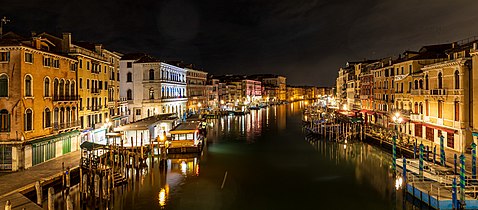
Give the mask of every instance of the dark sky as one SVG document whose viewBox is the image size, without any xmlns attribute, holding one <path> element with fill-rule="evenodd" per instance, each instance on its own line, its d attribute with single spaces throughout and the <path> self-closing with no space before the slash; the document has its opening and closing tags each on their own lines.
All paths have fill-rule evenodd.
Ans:
<svg viewBox="0 0 478 210">
<path fill-rule="evenodd" d="M 134 1 L 92 0 L 67 0 L 61 1 L 43 0 L 3 0 L 0 4 L 0 16 L 7 16 L 11 21 L 4 30 L 25 34 L 31 31 L 52 33 L 71 32 L 74 40 L 90 41 L 104 44 L 107 48 L 124 53 L 129 52 L 145 52 L 165 60 L 183 60 L 213 74 L 232 74 L 273 73 L 287 76 L 289 84 L 329 86 L 334 84 L 338 69 L 348 61 L 397 55 L 405 50 L 417 50 L 420 46 L 459 40 L 478 34 L 478 0 L 309 0 L 165 0 Z"/>
</svg>

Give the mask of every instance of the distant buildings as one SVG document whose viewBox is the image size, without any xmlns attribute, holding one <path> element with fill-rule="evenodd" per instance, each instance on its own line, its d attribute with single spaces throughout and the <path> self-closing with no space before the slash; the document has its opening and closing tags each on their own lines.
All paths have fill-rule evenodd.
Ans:
<svg viewBox="0 0 478 210">
<path fill-rule="evenodd" d="M 414 142 L 416 140 L 431 145 L 439 145 L 441 136 L 443 136 L 446 148 L 460 152 L 465 152 L 472 142 L 477 143 L 478 112 L 472 100 L 477 98 L 478 86 L 474 85 L 477 76 L 472 72 L 478 71 L 478 63 L 476 63 L 478 40 L 468 39 L 452 43 L 423 46 L 417 51 L 406 51 L 396 58 L 386 58 L 370 61 L 349 62 L 345 67 L 339 69 L 336 84 L 336 98 L 339 104 L 339 109 L 344 109 L 364 118 L 366 124 L 383 128 L 393 129 L 394 123 L 391 117 L 398 111 L 405 121 L 397 127 L 404 141 Z"/>
<path fill-rule="evenodd" d="M 80 143 L 87 141 L 108 145 L 107 133 L 119 131 L 131 136 L 134 129 L 130 123 L 136 122 L 145 134 L 153 136 L 168 130 L 171 126 L 158 123 L 159 127 L 145 124 L 150 121 L 157 123 L 160 114 L 175 122 L 175 117 L 184 118 L 187 114 L 213 110 L 235 109 L 239 107 L 244 110 L 248 106 L 316 98 L 330 93 L 329 89 L 312 87 L 286 87 L 286 77 L 272 74 L 211 76 L 206 72 L 180 62 L 165 62 L 144 53 L 123 54 L 109 50 L 101 44 L 74 40 L 72 34 L 64 33 L 59 36 L 43 33 L 25 37 L 9 32 L 0 37 L 0 171 L 15 171 L 27 168 L 79 149 Z"/>
</svg>

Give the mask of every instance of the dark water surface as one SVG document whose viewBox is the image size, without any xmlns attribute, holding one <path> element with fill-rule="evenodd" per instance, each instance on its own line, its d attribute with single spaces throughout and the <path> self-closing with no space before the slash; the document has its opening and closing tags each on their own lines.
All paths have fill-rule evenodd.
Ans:
<svg viewBox="0 0 478 210">
<path fill-rule="evenodd" d="M 343 144 L 307 139 L 301 125 L 301 112 L 304 103 L 298 102 L 291 104 L 272 107 L 252 112 L 245 116 L 229 116 L 210 121 L 213 126 L 208 135 L 208 144 L 202 155 L 197 157 L 168 160 L 167 171 L 160 170 L 157 162 L 146 170 L 141 171 L 134 181 L 125 187 L 116 189 L 114 197 L 110 205 L 110 209 L 245 209 L 415 209 L 410 203 L 403 204 L 402 190 L 394 191 L 395 178 L 390 174 L 391 155 L 370 145 L 359 143 L 348 144 L 345 149 Z M 76 197 L 75 208 L 79 208 L 79 197 L 74 189 Z"/>
</svg>

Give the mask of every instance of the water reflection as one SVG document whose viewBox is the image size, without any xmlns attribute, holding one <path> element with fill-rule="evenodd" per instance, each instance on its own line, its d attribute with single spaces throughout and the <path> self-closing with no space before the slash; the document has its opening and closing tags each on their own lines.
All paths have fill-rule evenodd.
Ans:
<svg viewBox="0 0 478 210">
<path fill-rule="evenodd" d="M 358 143 L 340 144 L 309 138 L 305 142 L 301 124 L 301 112 L 305 105 L 302 101 L 286 105 L 274 106 L 259 110 L 252 110 L 250 114 L 239 116 L 227 116 L 208 121 L 211 126 L 208 135 L 208 142 L 202 154 L 197 156 L 180 156 L 163 161 L 147 159 L 147 169 L 131 172 L 132 178 L 127 186 L 115 188 L 114 197 L 107 203 L 110 209 L 242 209 L 363 209 L 390 209 L 394 208 L 413 209 L 412 205 L 403 202 L 402 191 L 394 190 L 395 180 L 389 169 L 391 157 L 388 153 L 369 145 Z M 78 192 L 76 195 L 75 209 L 80 209 Z M 227 170 L 228 175 L 222 190 L 221 186 Z"/>
</svg>

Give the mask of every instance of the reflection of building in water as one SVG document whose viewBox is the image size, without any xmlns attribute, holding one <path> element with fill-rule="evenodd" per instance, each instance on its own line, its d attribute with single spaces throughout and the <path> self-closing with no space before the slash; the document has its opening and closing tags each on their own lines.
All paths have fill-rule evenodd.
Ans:
<svg viewBox="0 0 478 210">
<path fill-rule="evenodd" d="M 344 165 L 344 163 L 353 164 L 355 171 L 355 177 L 359 183 L 365 182 L 369 182 L 370 184 L 384 199 L 389 198 L 395 189 L 392 183 L 394 183 L 394 177 L 389 176 L 389 167 L 391 164 L 391 159 L 390 155 L 373 146 L 360 143 L 348 144 L 347 145 L 334 143 L 321 140 L 309 141 L 318 151 L 322 155 L 325 157 L 335 161 L 337 165 Z"/>
<path fill-rule="evenodd" d="M 278 106 L 274 107 L 274 114 L 276 118 L 277 124 L 279 130 L 285 130 L 286 128 L 286 106 L 282 105 L 280 106 Z"/>
<path fill-rule="evenodd" d="M 160 190 L 158 194 L 158 200 L 160 207 L 164 207 L 168 199 L 170 193 L 170 189 L 174 189 L 179 187 L 181 182 L 182 184 L 186 178 L 192 176 L 199 176 L 199 161 L 197 157 L 191 158 L 186 157 L 184 158 L 167 159 L 167 167 L 165 172 L 160 172 Z"/>
</svg>

